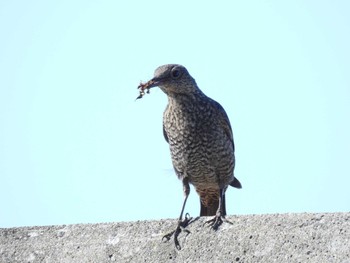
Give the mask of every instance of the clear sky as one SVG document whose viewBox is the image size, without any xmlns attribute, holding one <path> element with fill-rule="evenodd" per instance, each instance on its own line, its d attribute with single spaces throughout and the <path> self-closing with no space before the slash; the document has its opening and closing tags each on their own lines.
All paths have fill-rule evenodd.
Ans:
<svg viewBox="0 0 350 263">
<path fill-rule="evenodd" d="M 216 100 L 225 108 L 232 124 L 236 148 L 236 177 L 242 182 L 243 190 L 228 189 L 226 198 L 228 214 L 247 214 L 305 212 L 333 212 L 350 211 L 350 15 L 350 1 L 278 1 L 179 1 L 38 1 L 12 1 L 2 0 L 0 7 L 0 227 L 145 220 L 178 217 L 183 199 L 182 185 L 173 172 L 168 146 L 162 135 L 162 114 L 168 100 L 160 89 L 155 88 L 141 100 L 136 101 L 138 82 L 149 80 L 158 66 L 170 63 L 185 65 L 204 93 Z M 199 213 L 199 200 L 193 188 L 185 211 L 196 217 Z"/>
</svg>

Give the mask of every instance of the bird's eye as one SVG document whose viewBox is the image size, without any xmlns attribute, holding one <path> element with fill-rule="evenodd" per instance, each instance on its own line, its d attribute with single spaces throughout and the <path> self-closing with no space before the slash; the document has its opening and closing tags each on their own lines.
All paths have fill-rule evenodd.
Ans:
<svg viewBox="0 0 350 263">
<path fill-rule="evenodd" d="M 171 77 L 174 79 L 178 79 L 181 75 L 181 73 L 180 69 L 176 68 L 172 69 L 171 73 Z"/>
</svg>

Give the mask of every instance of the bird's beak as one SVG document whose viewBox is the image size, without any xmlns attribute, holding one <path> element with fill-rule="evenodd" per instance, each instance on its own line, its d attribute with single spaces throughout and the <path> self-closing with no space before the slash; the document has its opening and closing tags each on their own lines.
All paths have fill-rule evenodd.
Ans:
<svg viewBox="0 0 350 263">
<path fill-rule="evenodd" d="M 146 83 L 143 85 L 145 85 L 144 88 L 145 90 L 145 88 L 148 89 L 159 86 L 162 82 L 163 78 L 155 77 L 153 78 Z"/>
</svg>

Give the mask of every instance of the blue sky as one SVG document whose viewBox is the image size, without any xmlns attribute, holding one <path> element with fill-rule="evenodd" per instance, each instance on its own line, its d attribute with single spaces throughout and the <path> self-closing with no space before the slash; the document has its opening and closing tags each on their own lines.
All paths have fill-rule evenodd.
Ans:
<svg viewBox="0 0 350 263">
<path fill-rule="evenodd" d="M 227 214 L 247 214 L 305 212 L 338 212 L 350 210 L 350 171 L 349 164 L 350 138 L 350 48 L 350 1 L 219 1 L 207 3 L 196 1 L 107 1 L 0 1 L 0 181 L 0 227 L 145 220 L 178 217 L 182 202 L 182 185 L 173 172 L 168 147 L 162 136 L 162 114 L 167 102 L 166 96 L 158 89 L 154 89 L 141 100 L 136 101 L 138 82 L 149 80 L 158 66 L 169 63 L 177 63 L 185 65 L 204 93 L 221 103 L 230 118 L 234 133 L 237 163 L 235 173 L 243 185 L 243 190 L 227 189 Z M 185 211 L 196 217 L 199 213 L 199 200 L 193 188 Z"/>
</svg>

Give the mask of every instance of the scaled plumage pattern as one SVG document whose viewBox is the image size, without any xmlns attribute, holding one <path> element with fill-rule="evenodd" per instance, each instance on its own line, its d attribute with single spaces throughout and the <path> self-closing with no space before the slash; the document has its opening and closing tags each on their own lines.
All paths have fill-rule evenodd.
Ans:
<svg viewBox="0 0 350 263">
<path fill-rule="evenodd" d="M 168 64 L 157 68 L 153 78 L 148 82 L 139 86 L 143 90 L 157 86 L 168 96 L 168 103 L 163 116 L 163 131 L 165 139 L 169 144 L 173 166 L 178 177 L 183 183 L 185 197 L 177 229 L 170 234 L 175 233 L 175 245 L 180 248 L 176 237 L 188 223 L 188 218 L 182 221 L 183 212 L 190 189 L 189 183 L 193 185 L 200 198 L 200 216 L 216 216 L 208 221 L 214 229 L 218 228 L 226 214 L 225 199 L 225 192 L 229 185 L 241 189 L 241 183 L 234 177 L 235 157 L 234 152 L 235 150 L 231 126 L 227 114 L 221 105 L 204 94 L 199 88 L 185 67 L 175 64 Z M 167 240 L 172 235 L 166 235 Z"/>
</svg>

